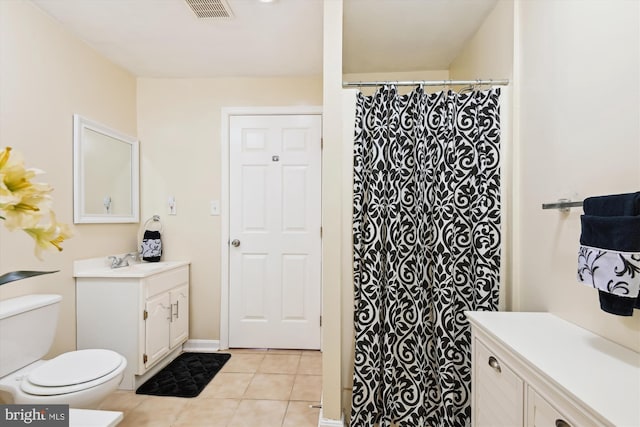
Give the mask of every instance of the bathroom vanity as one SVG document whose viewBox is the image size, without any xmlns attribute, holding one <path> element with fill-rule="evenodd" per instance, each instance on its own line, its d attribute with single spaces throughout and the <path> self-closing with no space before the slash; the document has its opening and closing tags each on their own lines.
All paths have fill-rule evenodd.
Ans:
<svg viewBox="0 0 640 427">
<path fill-rule="evenodd" d="M 98 348 L 110 349 L 127 357 L 128 365 L 120 389 L 134 390 L 178 355 L 189 334 L 189 261 L 176 262 L 137 263 L 130 266 L 112 269 L 101 261 L 89 260 L 75 261 L 74 266 L 74 275 L 76 279 L 77 349 Z"/>
<path fill-rule="evenodd" d="M 589 427 L 594 426 L 640 426 L 640 354 L 617 344 L 548 313 L 465 312 L 472 326 L 472 421 L 474 427 L 523 426 Z"/>
</svg>

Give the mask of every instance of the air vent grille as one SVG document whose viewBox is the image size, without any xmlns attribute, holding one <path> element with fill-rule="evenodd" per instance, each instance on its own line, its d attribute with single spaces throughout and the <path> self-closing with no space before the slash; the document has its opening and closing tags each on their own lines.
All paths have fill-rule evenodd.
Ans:
<svg viewBox="0 0 640 427">
<path fill-rule="evenodd" d="M 204 19 L 207 18 L 229 18 L 233 17 L 232 11 L 225 0 L 184 0 L 198 18 Z"/>
</svg>

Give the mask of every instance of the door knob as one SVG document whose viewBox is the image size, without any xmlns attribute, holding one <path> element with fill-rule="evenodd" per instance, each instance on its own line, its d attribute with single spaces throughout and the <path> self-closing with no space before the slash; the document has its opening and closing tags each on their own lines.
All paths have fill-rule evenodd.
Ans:
<svg viewBox="0 0 640 427">
<path fill-rule="evenodd" d="M 238 239 L 234 239 L 231 243 L 233 247 L 239 247 L 240 245 L 240 241 Z"/>
</svg>

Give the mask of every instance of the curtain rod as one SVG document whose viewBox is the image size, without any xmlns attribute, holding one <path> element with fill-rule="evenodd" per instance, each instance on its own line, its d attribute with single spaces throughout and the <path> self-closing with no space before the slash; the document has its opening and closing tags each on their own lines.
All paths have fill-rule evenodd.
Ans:
<svg viewBox="0 0 640 427">
<path fill-rule="evenodd" d="M 413 86 L 417 85 L 428 86 L 434 86 L 475 85 L 489 85 L 504 86 L 509 84 L 509 79 L 503 79 L 501 80 L 435 80 L 431 81 L 427 80 L 403 81 L 372 81 L 350 82 L 343 82 L 342 87 L 361 87 L 382 86 L 388 84 L 392 84 L 398 86 Z"/>
</svg>

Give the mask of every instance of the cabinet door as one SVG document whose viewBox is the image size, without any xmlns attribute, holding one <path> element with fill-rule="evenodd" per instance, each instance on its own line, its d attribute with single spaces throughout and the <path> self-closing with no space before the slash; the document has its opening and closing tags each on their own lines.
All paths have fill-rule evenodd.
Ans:
<svg viewBox="0 0 640 427">
<path fill-rule="evenodd" d="M 189 284 L 185 284 L 170 291 L 171 311 L 170 336 L 170 347 L 172 348 L 186 341 L 188 337 L 189 321 Z"/>
<path fill-rule="evenodd" d="M 475 372 L 474 399 L 473 417 L 475 427 L 515 427 L 523 425 L 524 411 L 524 387 L 522 379 L 516 375 L 498 355 L 485 346 L 482 342 L 475 340 L 474 368 Z"/>
<path fill-rule="evenodd" d="M 160 294 L 147 299 L 146 304 L 147 318 L 145 322 L 145 353 L 147 357 L 144 367 L 149 367 L 169 352 L 169 323 L 171 315 L 171 307 L 169 292 Z"/>
</svg>

